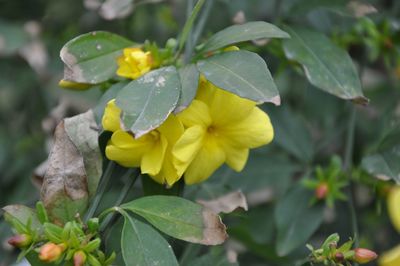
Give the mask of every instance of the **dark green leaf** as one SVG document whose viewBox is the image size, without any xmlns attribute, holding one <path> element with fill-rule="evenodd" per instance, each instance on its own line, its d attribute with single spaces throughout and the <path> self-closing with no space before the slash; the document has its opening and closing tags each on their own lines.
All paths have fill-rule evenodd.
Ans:
<svg viewBox="0 0 400 266">
<path fill-rule="evenodd" d="M 262 21 L 253 21 L 255 22 L 250 22 L 240 25 L 235 25 L 228 27 L 212 36 L 204 45 L 201 50 L 202 52 L 206 52 L 218 49 L 230 45 L 237 43 L 246 41 L 259 39 L 264 38 L 289 38 L 290 36 L 285 32 L 280 29 L 276 26 L 272 24 Z"/>
<path fill-rule="evenodd" d="M 140 221 L 133 218 L 128 215 L 124 215 L 125 220 L 123 230 L 122 229 L 121 241 L 122 255 L 126 265 L 148 266 L 159 265 L 171 266 L 178 265 L 178 263 L 171 247 L 165 239 L 156 231 L 150 226 Z"/>
<path fill-rule="evenodd" d="M 371 174 L 381 179 L 387 180 L 388 179 L 392 179 L 398 183 L 400 183 L 400 125 L 397 125 L 397 127 L 393 128 L 383 139 L 378 146 L 374 153 L 363 158 L 362 163 L 363 168 L 367 170 Z"/>
<path fill-rule="evenodd" d="M 315 86 L 327 92 L 343 99 L 352 100 L 357 103 L 364 104 L 368 104 L 368 99 L 363 96 L 360 81 L 355 67 L 350 57 L 347 52 L 337 46 L 324 35 L 321 33 L 302 28 L 286 28 L 292 38 L 283 41 L 283 45 L 286 56 L 291 60 L 297 61 L 303 66 L 307 79 Z"/>
<path fill-rule="evenodd" d="M 96 31 L 81 35 L 73 39 L 66 43 L 60 52 L 60 57 L 65 64 L 64 75 L 64 79 L 68 81 L 93 84 L 101 83 L 115 76 L 115 73 L 117 69 L 117 57 L 122 54 L 122 49 L 130 46 L 134 43 L 118 35 L 102 31 Z"/>
<path fill-rule="evenodd" d="M 194 259 L 190 264 L 190 266 L 211 266 L 209 265 L 218 266 L 236 266 L 240 265 L 236 262 L 233 263 L 229 262 L 228 257 L 223 247 L 214 247 L 206 254 Z"/>
<path fill-rule="evenodd" d="M 306 123 L 299 114 L 293 112 L 288 108 L 271 108 L 268 114 L 270 115 L 272 123 L 274 126 L 275 135 L 274 141 L 285 149 L 291 154 L 295 156 L 299 161 L 307 163 L 311 161 L 313 157 L 313 144 L 312 140 L 311 135 L 305 124 Z"/>
<path fill-rule="evenodd" d="M 197 90 L 199 82 L 200 73 L 199 72 L 194 64 L 189 64 L 178 70 L 179 75 L 181 84 L 181 91 L 178 103 L 173 113 L 178 113 L 182 111 L 187 108 L 192 101 L 196 95 Z"/>
<path fill-rule="evenodd" d="M 150 72 L 136 80 L 132 81 L 119 92 L 116 98 L 116 103 L 123 110 L 122 119 L 126 128 L 134 133 L 135 137 L 139 137 L 162 124 L 175 107 L 179 98 L 180 86 L 179 76 L 174 66 L 170 66 L 159 69 Z"/>
<path fill-rule="evenodd" d="M 277 204 L 275 212 L 275 222 L 277 229 L 277 240 L 276 247 L 278 255 L 285 256 L 299 247 L 305 244 L 311 236 L 318 228 L 322 222 L 323 216 L 323 206 L 319 205 L 309 206 L 311 196 L 311 192 L 300 186 L 298 186 L 287 194 L 284 198 L 280 200 Z"/>
<path fill-rule="evenodd" d="M 280 105 L 280 97 L 272 77 L 265 62 L 261 57 L 254 53 L 241 50 L 243 51 L 238 51 L 226 52 L 219 54 L 198 62 L 198 70 L 212 83 L 222 89 L 229 91 L 242 97 L 247 98 L 260 103 L 265 102 L 271 102 L 276 105 Z"/>
<path fill-rule="evenodd" d="M 214 245 L 223 243 L 227 237 L 224 224 L 221 221 L 219 216 L 205 209 L 200 205 L 179 197 L 169 196 L 147 196 L 122 205 L 121 208 L 131 211 L 143 217 L 161 231 L 173 237 L 195 243 L 199 243 L 207 245 Z"/>
</svg>

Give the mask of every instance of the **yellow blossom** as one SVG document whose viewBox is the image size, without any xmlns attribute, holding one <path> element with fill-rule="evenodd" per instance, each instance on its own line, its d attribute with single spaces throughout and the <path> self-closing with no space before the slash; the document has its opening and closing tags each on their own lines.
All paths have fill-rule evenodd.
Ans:
<svg viewBox="0 0 400 266">
<path fill-rule="evenodd" d="M 179 139 L 173 148 L 174 162 L 178 171 L 178 175 L 184 174 L 185 181 L 188 185 L 200 182 L 206 179 L 218 168 L 225 162 L 236 171 L 241 171 L 244 167 L 247 160 L 250 148 L 255 148 L 269 143 L 273 138 L 273 129 L 267 114 L 257 107 L 255 102 L 241 97 L 216 87 L 203 78 L 200 81 L 199 89 L 196 97 L 188 108 L 179 114 L 178 117 L 182 122 L 185 127 L 185 132 Z"/>
<path fill-rule="evenodd" d="M 400 202 L 400 186 L 392 187 L 388 195 L 387 202 L 388 211 L 390 218 L 391 222 L 398 232 L 400 232 L 400 208 L 399 210 Z"/>
<path fill-rule="evenodd" d="M 125 48 L 123 51 L 123 55 L 118 58 L 117 61 L 119 67 L 117 70 L 117 75 L 128 78 L 132 79 L 136 79 L 141 76 L 150 71 L 152 63 L 152 60 L 150 52 L 145 52 L 138 48 Z"/>
<path fill-rule="evenodd" d="M 399 266 L 400 264 L 400 245 L 398 245 L 398 246 L 386 252 L 381 255 L 378 261 L 378 265 L 381 266 Z"/>
<path fill-rule="evenodd" d="M 181 176 L 177 172 L 173 164 L 172 152 L 172 148 L 183 132 L 183 125 L 172 113 L 161 126 L 144 135 L 139 138 L 135 139 L 134 136 L 120 128 L 120 115 L 121 111 L 115 103 L 114 99 L 107 104 L 102 121 L 104 129 L 113 132 L 112 136 L 106 147 L 106 154 L 107 158 L 125 167 L 140 167 L 143 174 L 148 174 L 156 181 L 162 184 L 166 183 L 170 186 L 174 184 Z"/>
<path fill-rule="evenodd" d="M 400 208 L 399 210 L 400 202 L 400 186 L 396 186 L 391 188 L 387 197 L 387 203 L 388 213 L 391 221 L 396 230 L 400 233 Z M 400 244 L 398 246 L 382 254 L 378 262 L 379 266 L 396 266 L 400 265 Z"/>
</svg>

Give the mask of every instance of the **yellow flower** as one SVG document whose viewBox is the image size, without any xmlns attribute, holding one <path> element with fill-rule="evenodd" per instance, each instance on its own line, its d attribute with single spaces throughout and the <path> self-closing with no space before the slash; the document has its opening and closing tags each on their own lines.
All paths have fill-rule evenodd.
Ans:
<svg viewBox="0 0 400 266">
<path fill-rule="evenodd" d="M 398 232 L 400 232 L 400 210 L 399 205 L 400 207 L 400 186 L 396 186 L 392 188 L 391 189 L 388 195 L 387 202 L 388 211 L 391 222 Z"/>
<path fill-rule="evenodd" d="M 225 162 L 236 171 L 241 171 L 244 167 L 247 160 L 250 148 L 255 148 L 269 143 L 273 138 L 273 129 L 267 114 L 257 107 L 255 102 L 245 99 L 216 87 L 209 82 L 202 78 L 200 82 L 198 93 L 195 99 L 188 108 L 179 114 L 178 117 L 182 122 L 185 127 L 185 131 L 175 145 L 172 152 L 175 158 L 174 162 L 178 171 L 178 175 L 184 174 L 186 184 L 192 184 L 200 182 L 206 179 L 218 168 Z"/>
<path fill-rule="evenodd" d="M 118 58 L 117 61 L 119 67 L 117 70 L 117 75 L 131 79 L 135 79 L 141 76 L 150 71 L 152 62 L 152 60 L 150 52 L 145 52 L 138 48 L 125 48 L 123 51 L 123 55 Z"/>
<path fill-rule="evenodd" d="M 398 245 L 398 246 L 386 252 L 381 255 L 378 261 L 378 265 L 381 266 L 399 266 L 400 264 L 400 245 Z"/>
<path fill-rule="evenodd" d="M 387 203 L 388 213 L 391 221 L 396 230 L 400 232 L 400 208 L 399 210 L 400 202 L 400 186 L 394 186 L 389 192 L 387 199 Z M 382 254 L 378 262 L 379 266 L 396 266 L 400 265 L 400 244 L 398 246 Z"/>
<path fill-rule="evenodd" d="M 162 184 L 166 183 L 171 187 L 181 176 L 177 172 L 173 164 L 172 148 L 183 132 L 183 125 L 172 113 L 161 126 L 137 139 L 129 133 L 124 131 L 120 127 L 120 115 L 121 111 L 116 105 L 114 99 L 107 104 L 102 121 L 104 129 L 114 132 L 106 148 L 106 154 L 107 158 L 125 167 L 140 167 L 143 174 L 148 174 L 156 181 Z"/>
</svg>

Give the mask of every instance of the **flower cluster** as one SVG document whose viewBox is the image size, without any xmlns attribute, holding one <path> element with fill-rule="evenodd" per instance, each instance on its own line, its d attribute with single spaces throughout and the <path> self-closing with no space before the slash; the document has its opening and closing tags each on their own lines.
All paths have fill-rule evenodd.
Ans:
<svg viewBox="0 0 400 266">
<path fill-rule="evenodd" d="M 122 55 L 117 59 L 117 62 L 119 67 L 117 71 L 117 75 L 123 77 L 129 78 L 131 79 L 135 79 L 150 71 L 152 64 L 152 58 L 150 52 L 145 52 L 138 48 L 125 48 Z"/>
<path fill-rule="evenodd" d="M 240 97 L 217 87 L 202 77 L 199 82 L 197 95 L 189 107 L 177 115 L 171 114 L 161 126 L 138 138 L 122 129 L 120 119 L 121 111 L 113 99 L 107 104 L 102 121 L 104 130 L 113 132 L 112 136 L 107 145 L 106 150 L 107 158 L 126 167 L 140 167 L 142 173 L 147 174 L 159 183 L 171 186 L 183 176 L 186 184 L 194 184 L 205 180 L 217 169 L 225 163 L 236 171 L 241 171 L 246 163 L 250 148 L 255 148 L 269 143 L 273 138 L 273 129 L 267 114 L 257 107 L 255 102 Z"/>
</svg>

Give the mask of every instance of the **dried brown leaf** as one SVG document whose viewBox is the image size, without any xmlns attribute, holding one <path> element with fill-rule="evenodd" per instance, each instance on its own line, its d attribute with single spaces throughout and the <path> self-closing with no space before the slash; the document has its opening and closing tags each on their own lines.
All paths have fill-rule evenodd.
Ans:
<svg viewBox="0 0 400 266">
<path fill-rule="evenodd" d="M 247 211 L 248 207 L 246 199 L 244 195 L 241 191 L 235 191 L 212 200 L 197 200 L 198 203 L 204 206 L 215 213 L 229 213 L 237 209 L 237 208 L 241 208 Z"/>
</svg>

